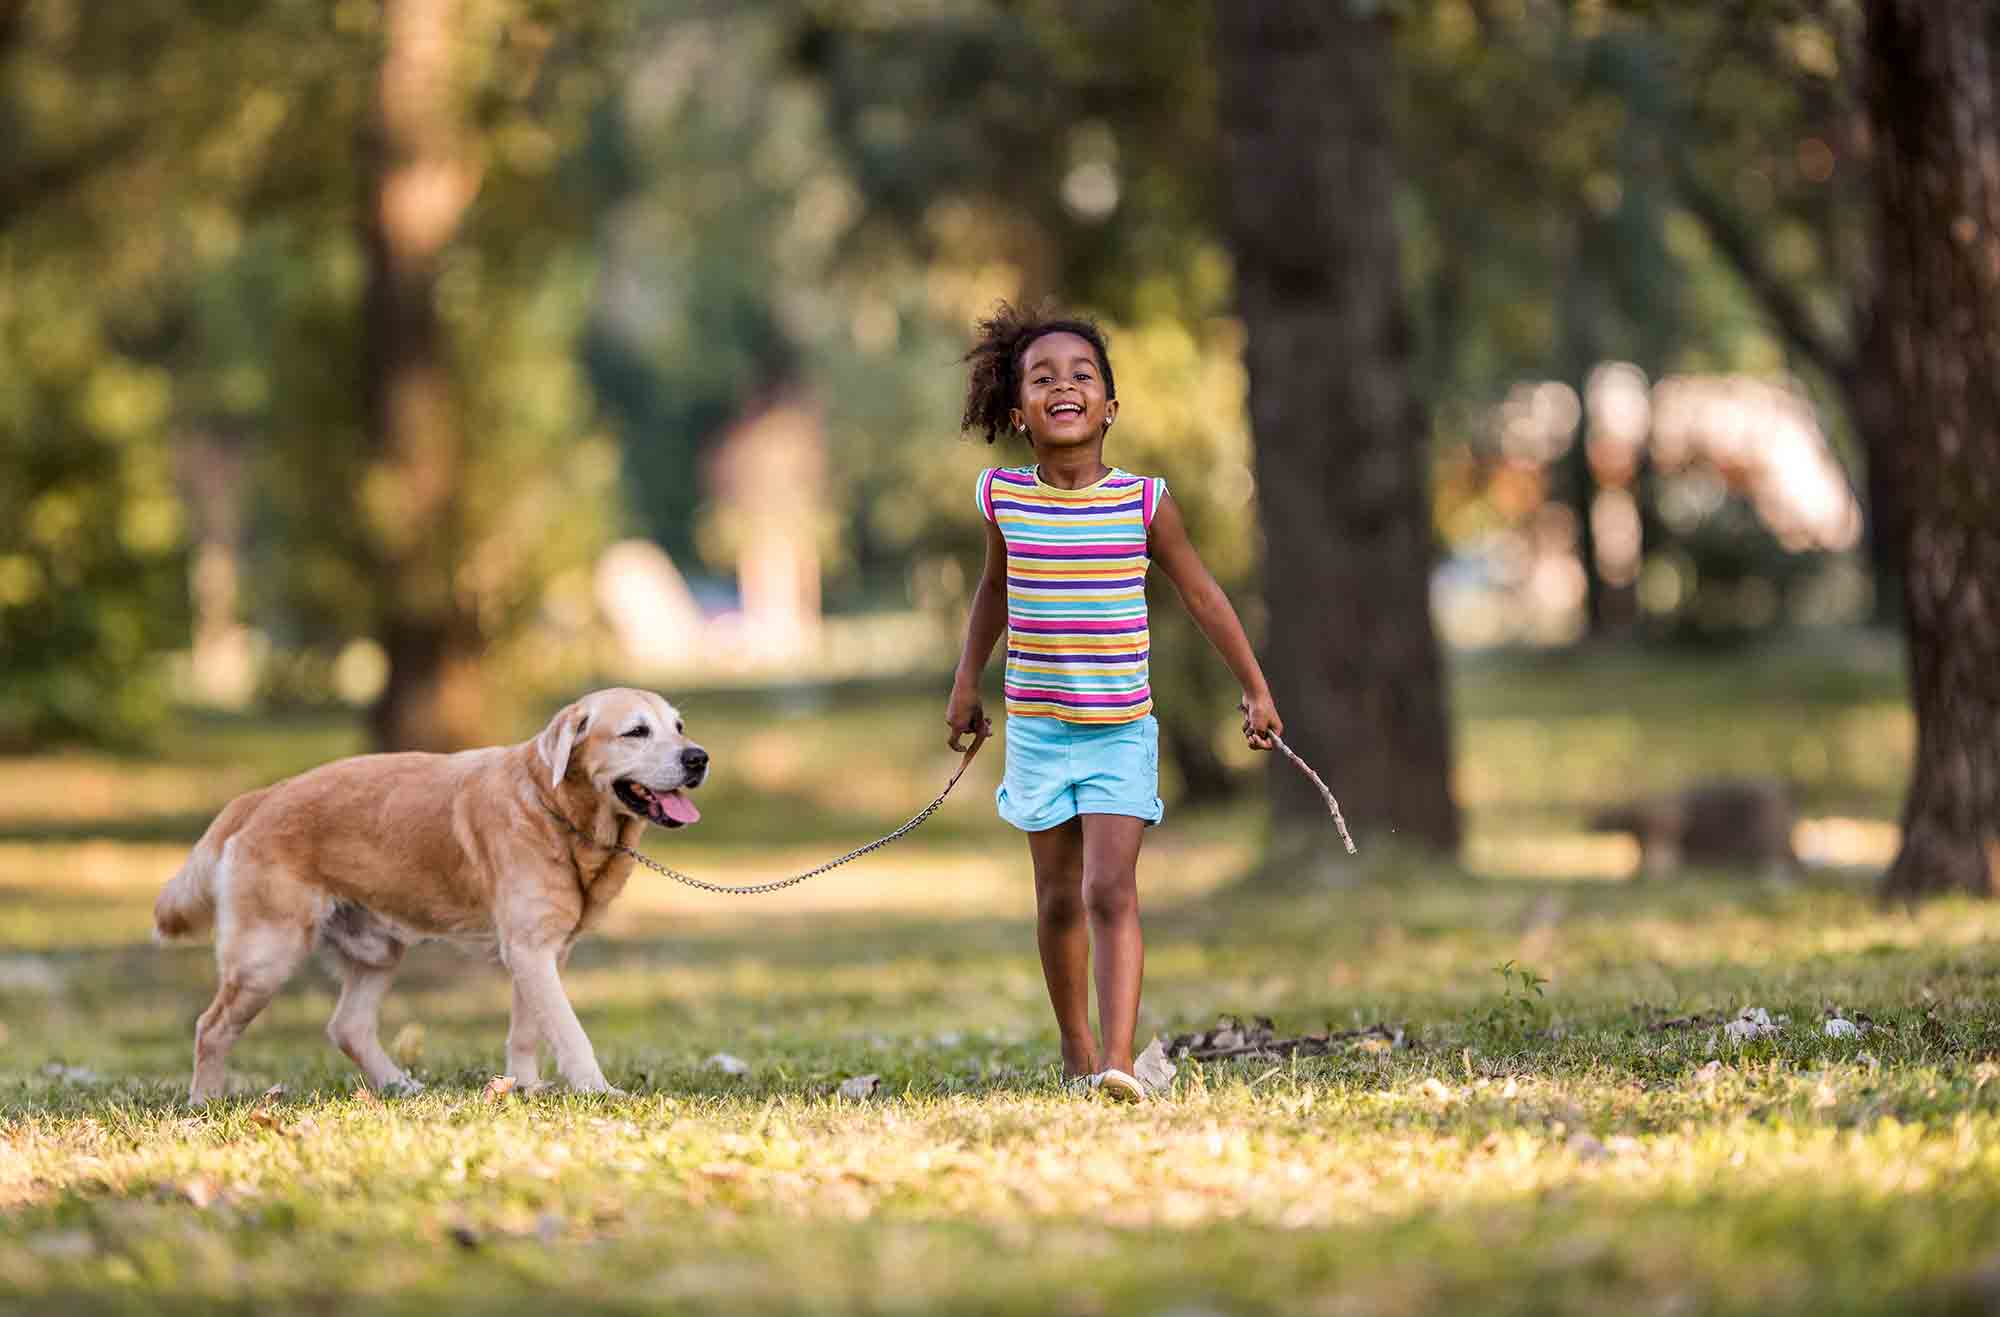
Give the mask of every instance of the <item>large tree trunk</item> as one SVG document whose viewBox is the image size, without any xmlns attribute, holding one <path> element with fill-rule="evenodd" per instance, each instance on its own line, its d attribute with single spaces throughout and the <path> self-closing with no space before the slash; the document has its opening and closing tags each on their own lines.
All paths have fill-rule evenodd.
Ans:
<svg viewBox="0 0 2000 1317">
<path fill-rule="evenodd" d="M 1408 379 L 1411 351 L 1392 217 L 1393 151 L 1388 117 L 1391 54 L 1386 20 L 1362 15 L 1361 6 L 1318 0 L 1227 1 L 1216 6 L 1228 217 L 1247 352 L 1260 510 L 1267 539 L 1264 575 L 1270 627 L 1265 665 L 1290 744 L 1332 782 L 1362 846 L 1398 840 L 1455 851 L 1461 834 L 1450 786 L 1450 741 L 1443 676 L 1427 598 L 1432 559 L 1426 420 Z M 1275 756 L 1270 772 L 1276 840 L 1325 834 L 1326 807 L 1311 784 Z"/>
<path fill-rule="evenodd" d="M 461 424 L 445 333 L 433 300 L 441 259 L 478 187 L 478 171 L 463 151 L 451 66 L 456 24 L 456 0 L 383 0 L 383 61 L 367 148 L 371 166 L 361 225 L 369 266 L 365 331 L 370 420 L 375 457 L 361 499 L 385 594 L 381 639 L 389 659 L 389 680 L 370 717 L 377 742 L 383 748 L 451 749 L 479 739 L 483 712 L 479 629 L 455 584 L 461 536 Z"/>
<path fill-rule="evenodd" d="M 1949 890 L 1991 895 L 2000 883 L 2000 9 L 1972 0 L 1871 0 L 1868 11 L 1869 87 L 1882 258 L 1880 304 L 1888 373 L 1903 423 L 1903 439 L 1887 457 L 1905 505 L 1903 541 L 1906 628 L 1918 731 L 1916 761 L 1904 812 L 1903 846 L 1886 879 L 1886 893 L 1906 899 Z"/>
</svg>

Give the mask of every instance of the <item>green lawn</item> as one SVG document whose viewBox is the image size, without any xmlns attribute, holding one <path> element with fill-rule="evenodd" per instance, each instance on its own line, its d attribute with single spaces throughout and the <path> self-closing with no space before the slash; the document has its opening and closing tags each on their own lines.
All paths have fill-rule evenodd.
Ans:
<svg viewBox="0 0 2000 1317">
<path fill-rule="evenodd" d="M 323 973 L 304 971 L 236 1051 L 240 1098 L 199 1113 L 181 1106 L 192 1022 L 213 984 L 207 949 L 146 946 L 149 903 L 207 809 L 235 789 L 354 746 L 351 727 L 195 721 L 162 763 L 82 756 L 0 764 L 0 1309 L 11 1311 L 607 1311 L 1207 1313 L 1986 1311 L 2000 1292 L 2000 909 L 1951 901 L 1910 914 L 1877 908 L 1862 870 L 1823 871 L 1790 887 L 1716 876 L 1650 883 L 1582 881 L 1579 818 L 1596 801 L 1695 772 L 1782 770 L 1801 781 L 1810 811 L 1885 826 L 1909 748 L 1894 666 L 1789 654 L 1718 661 L 1483 662 L 1460 670 L 1461 796 L 1472 810 L 1474 876 L 1389 853 L 1354 819 L 1365 862 L 1325 882 L 1262 890 L 1232 881 L 1254 863 L 1254 809 L 1173 818 L 1147 844 L 1148 1032 L 1203 1029 L 1221 1012 L 1270 1016 L 1287 1033 L 1387 1022 L 1407 1046 L 1357 1042 L 1308 1060 L 1185 1064 L 1174 1098 L 1132 1111 L 1062 1097 L 1033 945 L 1024 847 L 990 818 L 996 755 L 933 827 L 886 855 L 777 897 L 731 902 L 640 879 L 570 969 L 571 994 L 623 1099 L 486 1097 L 504 1039 L 506 990 L 496 971 L 427 947 L 385 1007 L 385 1032 L 431 1090 L 378 1104 L 320 1035 L 333 995 Z M 934 745 L 935 699 L 896 690 L 847 690 L 761 703 L 743 695 L 684 700 L 725 773 L 696 833 L 655 849 L 696 873 L 747 881 L 877 832 L 931 794 L 950 757 Z M 1735 1043 L 1714 1022 L 1751 1006 L 1785 1017 L 1774 1036 Z M 1860 1038 L 1826 1037 L 1826 1012 L 1873 1021 Z M 841 1080 L 873 1073 L 881 1085 L 862 1101 L 838 1096 Z M 1495 968 L 1509 961 L 1547 980 L 1538 996 Z M 719 1051 L 749 1063 L 741 1078 L 706 1064 Z"/>
</svg>

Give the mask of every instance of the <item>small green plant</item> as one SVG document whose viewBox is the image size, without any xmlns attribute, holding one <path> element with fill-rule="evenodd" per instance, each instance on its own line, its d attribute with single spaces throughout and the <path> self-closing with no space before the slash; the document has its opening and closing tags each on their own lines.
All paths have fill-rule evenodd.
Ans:
<svg viewBox="0 0 2000 1317">
<path fill-rule="evenodd" d="M 1501 996 L 1487 1008 L 1483 1021 L 1488 1032 L 1497 1038 L 1509 1041 L 1524 1041 L 1544 1027 L 1548 1015 L 1542 986 L 1551 981 L 1530 967 L 1520 965 L 1510 959 L 1494 967 L 1493 972 L 1501 977 L 1503 986 Z"/>
</svg>

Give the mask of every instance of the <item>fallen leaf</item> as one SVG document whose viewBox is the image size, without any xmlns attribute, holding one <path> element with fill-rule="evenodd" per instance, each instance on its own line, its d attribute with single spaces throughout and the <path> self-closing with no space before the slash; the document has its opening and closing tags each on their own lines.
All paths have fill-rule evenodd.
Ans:
<svg viewBox="0 0 2000 1317">
<path fill-rule="evenodd" d="M 1744 1042 L 1779 1035 L 1790 1017 L 1781 1015 L 1774 1018 L 1762 1007 L 1747 1007 L 1740 1011 L 1737 1017 L 1723 1026 L 1723 1037 L 1734 1042 Z"/>
<path fill-rule="evenodd" d="M 213 1181 L 206 1176 L 196 1175 L 181 1183 L 177 1188 L 179 1196 L 197 1209 L 207 1209 L 217 1198 L 217 1189 Z"/>
<path fill-rule="evenodd" d="M 727 1076 L 739 1076 L 749 1073 L 750 1064 L 731 1054 L 719 1052 L 709 1057 L 704 1064 L 706 1068 L 719 1071 Z"/>
<path fill-rule="evenodd" d="M 878 1074 L 867 1074 L 849 1078 L 840 1085 L 838 1091 L 841 1097 L 856 1100 L 864 1099 L 874 1094 L 881 1083 Z"/>
<path fill-rule="evenodd" d="M 1150 1095 L 1164 1094 L 1170 1089 L 1176 1073 L 1176 1066 L 1168 1059 L 1164 1041 L 1157 1034 L 1134 1061 L 1134 1074 Z"/>
<path fill-rule="evenodd" d="M 488 1080 L 482 1091 L 482 1098 L 489 1103 L 499 1102 L 515 1090 L 517 1082 L 513 1076 L 497 1075 Z"/>
<path fill-rule="evenodd" d="M 1258 1017 L 1252 1025 L 1244 1026 L 1235 1016 L 1220 1016 L 1216 1030 L 1174 1036 L 1164 1046 L 1166 1056 L 1208 1061 L 1241 1058 L 1266 1059 L 1327 1055 L 1342 1046 L 1353 1045 L 1366 1052 L 1407 1047 L 1404 1031 L 1378 1023 L 1359 1030 L 1317 1032 L 1289 1038 L 1279 1036 L 1268 1017 Z M 1376 1039 L 1383 1045 L 1379 1048 L 1371 1045 Z"/>
<path fill-rule="evenodd" d="M 283 1097 L 286 1091 L 282 1085 L 273 1085 L 264 1092 L 248 1114 L 248 1118 L 255 1124 L 281 1134 L 289 1133 L 279 1114 L 271 1105 Z"/>
<path fill-rule="evenodd" d="M 380 1108 L 385 1105 L 377 1094 L 365 1084 L 358 1084 L 353 1091 L 353 1098 L 364 1105 Z"/>
</svg>

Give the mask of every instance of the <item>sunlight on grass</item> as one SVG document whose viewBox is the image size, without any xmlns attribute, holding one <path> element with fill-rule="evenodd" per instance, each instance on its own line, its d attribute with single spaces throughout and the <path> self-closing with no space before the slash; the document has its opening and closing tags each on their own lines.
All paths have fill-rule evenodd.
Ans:
<svg viewBox="0 0 2000 1317">
<path fill-rule="evenodd" d="M 999 755 L 988 755 L 932 826 L 899 846 L 775 897 L 701 895 L 642 870 L 564 978 L 620 1098 L 482 1095 L 503 1054 L 509 989 L 497 968 L 436 946 L 414 952 L 384 1008 L 384 1036 L 430 1091 L 377 1102 L 322 1034 L 335 994 L 323 970 L 304 968 L 236 1049 L 231 1099 L 196 1112 L 183 1105 L 193 1021 L 215 988 L 210 948 L 148 946 L 151 901 L 211 809 L 236 788 L 318 762 L 352 727 L 196 726 L 170 761 L 9 761 L 0 856 L 0 1311 L 585 1311 L 723 1311 L 1758 1313 L 1888 1312 L 1981 1303 L 2000 1217 L 2000 906 L 1952 899 L 1905 912 L 1876 905 L 1865 867 L 1887 853 L 1906 719 L 1876 678 L 1784 671 L 1473 672 L 1460 680 L 1470 838 L 1464 872 L 1375 846 L 1318 881 L 1237 884 L 1258 858 L 1255 807 L 1169 815 L 1141 859 L 1149 958 L 1141 1037 L 1210 1028 L 1219 1013 L 1272 1016 L 1280 1034 L 1390 1026 L 1315 1055 L 1182 1064 L 1172 1097 L 1131 1110 L 1064 1096 L 1034 941 L 1032 880 L 1019 837 L 991 818 Z M 650 854 L 712 882 L 764 882 L 900 823 L 948 773 L 929 697 L 880 694 L 771 709 L 717 696 L 703 726 L 723 768 L 696 832 L 649 837 Z M 1799 830 L 1800 850 L 1842 867 L 1790 883 L 1714 874 L 1631 882 L 1632 840 L 1581 830 L 1592 805 L 1691 773 L 1794 771 L 1820 807 Z M 1751 1006 L 1775 1021 L 1767 1035 L 1735 1040 L 1723 1025 Z M 869 1074 L 874 1096 L 842 1099 L 841 1082 Z"/>
</svg>

